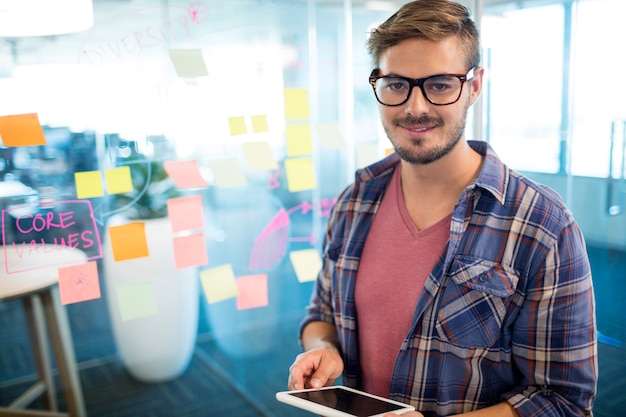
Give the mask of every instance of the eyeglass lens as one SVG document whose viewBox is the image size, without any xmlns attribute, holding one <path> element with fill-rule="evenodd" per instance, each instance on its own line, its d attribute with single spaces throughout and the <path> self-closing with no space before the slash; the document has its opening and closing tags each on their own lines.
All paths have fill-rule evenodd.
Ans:
<svg viewBox="0 0 626 417">
<path fill-rule="evenodd" d="M 460 95 L 463 82 L 455 76 L 437 75 L 423 79 L 422 86 L 422 91 L 428 100 L 434 104 L 449 104 L 455 102 Z M 388 105 L 399 105 L 406 101 L 412 92 L 413 87 L 410 80 L 399 77 L 385 76 L 376 81 L 375 88 L 376 96 L 381 103 Z"/>
</svg>

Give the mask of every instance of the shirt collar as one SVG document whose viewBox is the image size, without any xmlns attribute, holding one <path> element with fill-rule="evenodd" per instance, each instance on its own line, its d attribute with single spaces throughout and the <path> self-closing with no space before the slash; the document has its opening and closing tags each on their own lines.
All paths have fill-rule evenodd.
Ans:
<svg viewBox="0 0 626 417">
<path fill-rule="evenodd" d="M 479 187 L 489 192 L 502 204 L 504 204 L 507 186 L 509 181 L 510 172 L 507 166 L 502 162 L 488 142 L 484 141 L 468 140 L 468 145 L 474 150 L 484 157 L 483 164 L 476 180 L 470 187 Z M 400 161 L 400 157 L 394 152 L 383 159 L 365 168 L 357 170 L 355 177 L 356 182 L 367 181 L 377 177 L 391 175 L 397 165 Z"/>
</svg>

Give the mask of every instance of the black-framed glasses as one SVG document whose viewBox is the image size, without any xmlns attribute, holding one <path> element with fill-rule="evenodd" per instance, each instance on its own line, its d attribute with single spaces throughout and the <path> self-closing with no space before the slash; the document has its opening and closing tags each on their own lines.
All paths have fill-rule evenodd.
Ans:
<svg viewBox="0 0 626 417">
<path fill-rule="evenodd" d="M 441 106 L 452 104 L 458 101 L 461 95 L 464 83 L 473 78 L 475 67 L 473 67 L 465 74 L 441 74 L 433 75 L 428 77 L 415 79 L 396 75 L 388 75 L 384 76 L 380 75 L 380 69 L 374 69 L 369 78 L 369 82 L 372 86 L 376 97 L 381 104 L 388 106 L 398 106 L 407 102 L 415 86 L 420 88 L 425 98 L 432 104 Z"/>
</svg>

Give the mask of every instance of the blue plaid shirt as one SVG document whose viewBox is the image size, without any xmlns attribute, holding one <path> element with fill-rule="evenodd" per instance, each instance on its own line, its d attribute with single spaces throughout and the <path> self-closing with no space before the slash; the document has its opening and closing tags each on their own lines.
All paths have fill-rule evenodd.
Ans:
<svg viewBox="0 0 626 417">
<path fill-rule="evenodd" d="M 479 178 L 464 190 L 453 212 L 449 240 L 444 253 L 428 277 L 414 313 L 411 329 L 397 356 L 390 389 L 390 398 L 413 405 L 426 416 L 447 416 L 482 408 L 507 400 L 521 416 L 590 416 L 597 384 L 597 350 L 594 297 L 590 269 L 583 237 L 572 215 L 555 192 L 520 175 L 503 164 L 486 142 L 469 141 L 470 146 L 485 157 Z M 359 261 L 371 225 L 393 172 L 399 165 L 399 156 L 393 154 L 383 160 L 357 172 L 355 182 L 341 194 L 330 216 L 323 247 L 323 262 L 302 327 L 312 321 L 327 321 L 336 326 L 345 361 L 344 384 L 358 388 L 360 384 L 358 333 L 354 293 Z"/>
</svg>

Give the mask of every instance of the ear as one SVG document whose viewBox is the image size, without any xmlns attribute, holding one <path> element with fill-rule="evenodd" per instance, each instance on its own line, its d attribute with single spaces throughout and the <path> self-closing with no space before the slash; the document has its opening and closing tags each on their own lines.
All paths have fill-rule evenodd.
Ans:
<svg viewBox="0 0 626 417">
<path fill-rule="evenodd" d="M 470 87 L 470 105 L 474 104 L 480 95 L 482 89 L 483 77 L 485 71 L 483 67 L 476 67 L 474 71 L 474 77 L 469 81 Z"/>
</svg>

